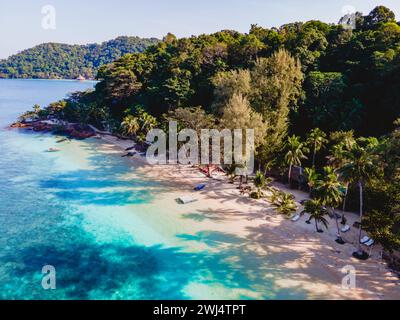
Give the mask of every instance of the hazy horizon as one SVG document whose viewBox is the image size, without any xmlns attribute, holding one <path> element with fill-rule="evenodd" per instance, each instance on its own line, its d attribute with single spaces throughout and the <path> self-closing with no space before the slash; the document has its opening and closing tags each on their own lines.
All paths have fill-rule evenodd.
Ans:
<svg viewBox="0 0 400 320">
<path fill-rule="evenodd" d="M 343 15 L 343 8 L 350 6 L 365 14 L 369 13 L 376 5 L 386 5 L 400 17 L 400 0 L 383 0 L 379 1 L 369 0 L 339 0 L 334 3 L 317 3 L 311 0 L 305 0 L 301 2 L 293 0 L 247 0 L 229 0 L 193 2 L 181 0 L 171 0 L 167 2 L 160 0 L 153 0 L 146 3 L 140 1 L 116 0 L 111 3 L 91 0 L 83 1 L 72 0 L 64 3 L 60 0 L 37 0 L 32 3 L 27 3 L 21 0 L 0 0 L 0 60 L 4 58 L 40 44 L 50 42 L 72 44 L 80 44 L 99 43 L 113 39 L 119 36 L 137 36 L 145 38 L 161 38 L 169 32 L 181 37 L 216 32 L 225 29 L 232 29 L 241 32 L 248 32 L 252 24 L 258 24 L 264 27 L 278 27 L 284 24 L 298 21 L 319 20 L 329 23 L 337 23 Z M 41 24 L 43 16 L 41 10 L 44 5 L 52 5 L 56 10 L 56 30 L 44 30 Z"/>
</svg>

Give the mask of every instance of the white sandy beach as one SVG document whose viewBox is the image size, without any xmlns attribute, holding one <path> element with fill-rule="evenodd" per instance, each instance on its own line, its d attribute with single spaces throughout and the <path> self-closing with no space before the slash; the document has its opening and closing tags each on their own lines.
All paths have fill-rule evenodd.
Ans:
<svg viewBox="0 0 400 320">
<path fill-rule="evenodd" d="M 230 184 L 225 176 L 220 175 L 210 179 L 206 177 L 195 168 L 183 166 L 148 165 L 143 158 L 132 157 L 137 173 L 170 185 L 171 189 L 162 193 L 156 201 L 158 206 L 171 209 L 172 216 L 157 216 L 160 235 L 169 231 L 163 230 L 163 220 L 174 223 L 178 229 L 187 227 L 182 222 L 183 217 L 191 219 L 190 230 L 202 238 L 204 245 L 198 250 L 224 250 L 237 253 L 228 259 L 238 260 L 243 268 L 248 268 L 249 272 L 248 277 L 255 277 L 250 270 L 257 262 L 257 269 L 262 273 L 261 278 L 268 279 L 274 273 L 274 285 L 288 290 L 301 288 L 309 299 L 400 299 L 400 282 L 398 276 L 390 271 L 385 263 L 380 257 L 381 247 L 375 246 L 371 252 L 371 258 L 366 261 L 360 261 L 352 257 L 357 241 L 357 231 L 354 229 L 343 235 L 347 245 L 340 245 L 335 242 L 336 226 L 334 219 L 330 221 L 329 229 L 322 234 L 316 233 L 314 224 L 309 225 L 305 223 L 306 217 L 295 223 L 277 214 L 266 200 L 251 200 L 248 195 L 242 196 L 236 185 Z M 125 149 L 132 146 L 132 141 L 119 140 L 115 137 L 102 135 L 101 139 L 105 142 L 103 149 L 122 155 Z M 356 289 L 346 289 L 342 287 L 342 280 L 345 275 L 341 269 L 350 265 L 356 269 Z M 198 202 L 178 206 L 174 199 L 182 196 L 194 196 Z M 285 190 L 294 194 L 297 201 L 307 198 L 307 194 L 294 190 Z M 207 183 L 206 190 L 196 193 L 191 189 L 199 183 Z M 348 224 L 352 225 L 357 219 L 357 214 L 347 213 Z M 254 292 L 253 296 L 256 300 L 263 297 Z M 258 292 L 264 289 L 261 281 Z M 276 270 L 271 271 L 271 261 Z M 281 185 L 275 185 L 282 189 L 286 188 Z M 247 296 L 251 296 L 251 292 L 246 292 Z"/>
</svg>

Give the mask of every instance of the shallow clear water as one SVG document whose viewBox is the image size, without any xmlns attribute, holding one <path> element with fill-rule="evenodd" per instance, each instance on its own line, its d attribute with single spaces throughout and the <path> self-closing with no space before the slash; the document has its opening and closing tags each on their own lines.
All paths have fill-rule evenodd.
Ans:
<svg viewBox="0 0 400 320">
<path fill-rule="evenodd" d="M 304 292 L 275 288 L 270 273 L 278 272 L 272 261 L 270 269 L 266 268 L 264 258 L 242 246 L 243 239 L 217 230 L 202 229 L 202 222 L 195 219 L 197 212 L 189 212 L 181 216 L 170 214 L 179 210 L 176 204 L 159 205 L 155 200 L 161 197 L 166 187 L 137 175 L 132 163 L 107 149 L 96 140 L 66 142 L 59 145 L 63 150 L 58 153 L 46 153 L 45 150 L 56 145 L 57 137 L 46 134 L 31 133 L 21 130 L 11 130 L 6 127 L 21 113 L 36 103 L 43 105 L 62 98 L 69 92 L 92 87 L 94 83 L 67 81 L 0 80 L 0 299 L 193 299 L 228 299 L 305 298 Z M 57 272 L 57 290 L 45 291 L 41 285 L 42 275 L 41 270 L 44 265 L 53 265 Z"/>
</svg>

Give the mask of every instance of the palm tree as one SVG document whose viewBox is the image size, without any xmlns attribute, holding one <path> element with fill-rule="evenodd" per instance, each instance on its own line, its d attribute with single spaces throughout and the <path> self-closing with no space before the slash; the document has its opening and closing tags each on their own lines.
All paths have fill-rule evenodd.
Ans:
<svg viewBox="0 0 400 320">
<path fill-rule="evenodd" d="M 314 168 L 305 168 L 304 173 L 305 177 L 307 181 L 308 186 L 310 190 L 310 196 L 319 178 L 319 175 Z"/>
<path fill-rule="evenodd" d="M 301 142 L 299 137 L 294 135 L 290 137 L 289 136 L 286 145 L 287 152 L 285 156 L 285 160 L 286 162 L 289 166 L 289 170 L 288 177 L 289 185 L 291 185 L 291 176 L 293 165 L 296 165 L 301 166 L 301 160 L 303 159 L 307 159 L 307 158 L 304 153 L 308 151 L 304 143 Z"/>
<path fill-rule="evenodd" d="M 347 162 L 346 156 L 356 143 L 353 131 L 339 131 L 331 133 L 331 138 L 336 144 L 332 147 L 330 156 L 328 156 L 328 163 L 336 169 L 342 168 Z M 341 176 L 340 179 L 345 185 L 345 187 L 342 210 L 342 219 L 341 223 L 345 225 L 345 215 L 346 205 L 349 187 L 349 181 L 347 181 L 345 177 Z"/>
<path fill-rule="evenodd" d="M 349 150 L 347 149 L 346 149 L 344 144 L 340 143 L 333 146 L 330 152 L 330 155 L 327 157 L 329 166 L 332 166 L 337 169 L 337 168 L 341 168 L 345 163 L 345 152 Z"/>
<path fill-rule="evenodd" d="M 279 213 L 286 216 L 286 217 L 290 217 L 291 215 L 297 211 L 297 206 L 294 200 L 294 196 L 292 194 L 286 193 L 279 193 L 274 205 L 275 205 L 277 209 L 276 209 L 278 213 Z"/>
<path fill-rule="evenodd" d="M 338 131 L 331 133 L 330 138 L 335 145 L 342 145 L 346 150 L 350 150 L 355 143 L 356 143 L 356 139 L 354 137 L 354 131 L 352 130 L 350 131 Z"/>
<path fill-rule="evenodd" d="M 141 129 L 142 131 L 146 133 L 148 132 L 157 126 L 157 119 L 146 112 L 142 112 L 140 115 L 140 119 L 142 124 Z"/>
<path fill-rule="evenodd" d="M 334 216 L 336 223 L 337 229 L 337 233 L 338 237 L 336 241 L 341 244 L 345 244 L 341 236 L 341 231 L 339 225 L 337 214 L 336 214 L 334 209 L 341 203 L 343 195 L 341 191 L 342 186 L 338 179 L 338 175 L 337 175 L 332 167 L 325 167 L 324 172 L 319 179 L 316 184 L 316 190 L 318 197 L 321 201 L 322 205 L 326 206 L 329 210 Z"/>
<path fill-rule="evenodd" d="M 376 163 L 376 155 L 374 154 L 374 150 L 379 142 L 375 139 L 359 139 L 358 143 L 353 146 L 350 151 L 346 152 L 346 163 L 339 171 L 344 180 L 358 185 L 359 191 L 359 205 L 360 223 L 362 223 L 364 210 L 363 195 L 364 186 L 371 181 L 376 174 L 377 170 Z M 359 237 L 359 242 L 357 255 L 360 256 L 364 254 L 361 246 L 362 228 L 360 224 Z M 360 145 L 364 143 L 364 146 Z"/>
<path fill-rule="evenodd" d="M 262 172 L 258 171 L 254 179 L 254 185 L 256 186 L 257 190 L 257 194 L 258 198 L 261 198 L 262 193 L 261 190 L 263 188 L 266 186 L 266 180 L 264 175 Z"/>
<path fill-rule="evenodd" d="M 234 179 L 235 179 L 237 175 L 236 174 L 237 165 L 236 164 L 226 165 L 225 170 L 226 174 L 229 178 L 230 183 L 234 183 Z"/>
<path fill-rule="evenodd" d="M 315 221 L 315 225 L 317 233 L 322 233 L 323 231 L 319 229 L 318 224 L 318 223 L 322 223 L 327 229 L 329 224 L 325 216 L 328 213 L 322 204 L 322 201 L 319 199 L 311 199 L 313 200 L 309 200 L 304 203 L 304 209 L 301 213 L 301 215 L 305 215 L 303 214 L 308 213 L 310 214 L 310 221 L 313 220 Z"/>
<path fill-rule="evenodd" d="M 137 134 L 137 133 L 140 129 L 140 125 L 138 120 L 139 119 L 132 115 L 129 115 L 124 118 L 122 124 L 121 122 L 121 126 L 123 130 L 123 132 L 129 136 L 133 136 Z"/>
<path fill-rule="evenodd" d="M 316 128 L 312 130 L 308 136 L 307 140 L 307 144 L 311 147 L 313 151 L 312 166 L 313 167 L 315 167 L 315 163 L 316 157 L 317 152 L 321 150 L 325 145 L 328 141 L 326 138 L 327 136 L 323 131 L 318 128 Z"/>
</svg>

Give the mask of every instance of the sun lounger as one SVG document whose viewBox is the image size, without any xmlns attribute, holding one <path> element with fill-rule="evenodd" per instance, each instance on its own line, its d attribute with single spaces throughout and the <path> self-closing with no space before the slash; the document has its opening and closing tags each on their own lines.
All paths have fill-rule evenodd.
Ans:
<svg viewBox="0 0 400 320">
<path fill-rule="evenodd" d="M 197 199 L 187 196 L 184 196 L 179 198 L 176 200 L 182 204 L 187 204 L 192 203 L 197 201 Z"/>
<path fill-rule="evenodd" d="M 345 226 L 340 230 L 344 233 L 345 233 L 349 231 L 350 231 L 351 227 L 350 229 L 350 226 L 347 225 Z"/>
<path fill-rule="evenodd" d="M 369 247 L 372 247 L 370 246 L 374 245 L 375 241 L 372 239 L 371 239 L 365 243 L 363 244 Z"/>
<path fill-rule="evenodd" d="M 293 216 L 291 220 L 292 222 L 296 222 L 300 220 L 301 217 L 300 214 L 297 214 Z"/>
<path fill-rule="evenodd" d="M 364 236 L 366 237 L 363 237 L 360 241 L 361 244 L 364 244 L 371 240 L 368 236 Z"/>
</svg>

